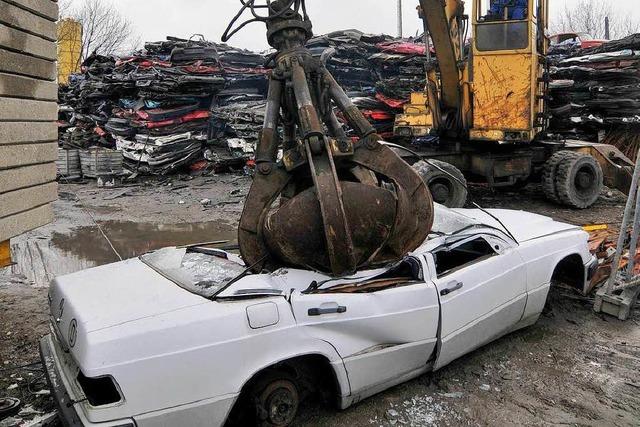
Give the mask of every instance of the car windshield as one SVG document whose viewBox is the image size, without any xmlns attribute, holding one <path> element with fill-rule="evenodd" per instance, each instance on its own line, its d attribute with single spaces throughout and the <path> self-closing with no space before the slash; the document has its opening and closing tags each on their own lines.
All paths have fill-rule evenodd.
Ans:
<svg viewBox="0 0 640 427">
<path fill-rule="evenodd" d="M 178 248 L 172 247 L 159 250 L 140 256 L 140 260 L 159 273 L 179 286 L 193 293 L 210 299 L 231 280 L 243 273 L 246 268 L 238 257 L 222 251 L 199 248 Z"/>
</svg>

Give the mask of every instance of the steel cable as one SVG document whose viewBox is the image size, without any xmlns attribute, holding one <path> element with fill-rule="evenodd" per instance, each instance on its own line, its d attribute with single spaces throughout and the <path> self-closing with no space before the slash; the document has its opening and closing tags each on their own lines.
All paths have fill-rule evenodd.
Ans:
<svg viewBox="0 0 640 427">
<path fill-rule="evenodd" d="M 226 42 L 232 37 L 246 26 L 254 22 L 266 22 L 281 17 L 293 7 L 293 12 L 299 13 L 301 9 L 303 18 L 306 22 L 308 18 L 305 0 L 289 0 L 283 4 L 279 11 L 272 6 L 272 0 L 266 0 L 266 4 L 255 4 L 255 0 L 240 0 L 242 7 L 232 19 L 222 35 L 222 41 Z M 247 9 L 253 17 L 239 24 L 234 28 L 236 24 L 240 19 Z M 267 9 L 267 15 L 261 15 L 256 11 L 260 9 Z"/>
</svg>

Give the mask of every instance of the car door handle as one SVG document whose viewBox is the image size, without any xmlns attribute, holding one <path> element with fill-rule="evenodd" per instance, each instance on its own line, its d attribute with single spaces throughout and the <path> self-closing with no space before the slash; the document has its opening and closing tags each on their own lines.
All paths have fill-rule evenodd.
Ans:
<svg viewBox="0 0 640 427">
<path fill-rule="evenodd" d="M 445 296 L 451 293 L 461 289 L 463 287 L 463 283 L 461 282 L 454 282 L 447 283 L 447 287 L 441 290 L 440 293 L 441 296 Z"/>
<path fill-rule="evenodd" d="M 318 316 L 328 314 L 336 314 L 345 313 L 348 309 L 344 306 L 336 306 L 338 307 L 318 308 L 310 308 L 308 311 L 308 315 L 311 316 Z"/>
</svg>

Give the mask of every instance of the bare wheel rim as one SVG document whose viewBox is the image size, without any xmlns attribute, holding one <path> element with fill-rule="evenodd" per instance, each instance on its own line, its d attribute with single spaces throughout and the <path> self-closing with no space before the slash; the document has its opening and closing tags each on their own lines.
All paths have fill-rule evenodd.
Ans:
<svg viewBox="0 0 640 427">
<path fill-rule="evenodd" d="M 297 390 L 293 383 L 287 380 L 281 380 L 270 383 L 261 395 L 261 404 L 267 416 L 267 420 L 271 425 L 278 426 L 288 426 L 293 422 L 297 413 L 299 402 L 299 398 Z"/>
</svg>

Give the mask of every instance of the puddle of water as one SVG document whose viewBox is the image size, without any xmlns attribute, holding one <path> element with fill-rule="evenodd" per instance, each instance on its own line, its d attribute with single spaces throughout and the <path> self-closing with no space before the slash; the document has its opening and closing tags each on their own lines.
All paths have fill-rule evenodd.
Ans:
<svg viewBox="0 0 640 427">
<path fill-rule="evenodd" d="M 57 276 L 71 273 L 88 268 L 120 261 L 96 226 L 83 226 L 72 229 L 70 233 L 53 232 L 51 239 L 36 238 L 18 242 L 11 247 L 16 265 L 11 268 L 11 273 L 24 275 L 38 286 L 47 286 L 50 281 Z M 179 224 L 156 224 L 125 221 L 103 221 L 99 223 L 117 251 L 123 259 L 132 258 L 147 252 L 165 247 L 176 246 L 219 240 L 229 240 L 231 244 L 237 242 L 237 230 L 234 226 L 220 222 L 185 223 Z"/>
<path fill-rule="evenodd" d="M 131 258 L 152 250 L 170 246 L 176 246 L 218 240 L 227 240 L 234 241 L 238 238 L 236 228 L 224 223 L 216 222 L 173 224 L 154 224 L 123 221 L 105 221 L 100 223 L 102 229 L 123 259 Z M 119 260 L 96 226 L 77 227 L 69 234 L 53 233 L 51 241 L 54 246 L 63 251 L 99 265 Z"/>
</svg>

